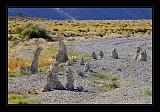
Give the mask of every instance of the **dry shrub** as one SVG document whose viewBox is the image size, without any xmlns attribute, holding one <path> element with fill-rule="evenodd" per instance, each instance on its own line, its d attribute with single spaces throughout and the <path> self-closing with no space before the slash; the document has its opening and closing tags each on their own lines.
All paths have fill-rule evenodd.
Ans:
<svg viewBox="0 0 160 112">
<path fill-rule="evenodd" d="M 24 65 L 22 66 L 27 70 L 29 70 L 32 63 L 32 60 L 30 59 L 24 59 L 20 58 L 10 57 L 8 61 L 8 76 L 10 77 L 14 77 L 22 75 L 20 71 L 20 65 Z M 42 67 L 46 67 L 50 65 L 52 65 L 50 64 L 54 61 L 53 60 L 52 58 L 43 58 L 41 59 L 40 57 L 39 62 L 39 68 Z"/>
<path fill-rule="evenodd" d="M 31 60 L 27 59 L 29 60 L 25 59 L 25 60 L 22 58 L 20 58 L 10 57 L 8 61 L 8 70 L 11 71 L 19 71 L 20 64 L 21 66 L 22 64 L 25 68 L 29 68 L 31 64 Z"/>
<path fill-rule="evenodd" d="M 39 60 L 39 67 L 43 67 L 51 65 L 51 64 L 53 61 L 53 59 L 51 58 L 43 58 Z"/>
</svg>

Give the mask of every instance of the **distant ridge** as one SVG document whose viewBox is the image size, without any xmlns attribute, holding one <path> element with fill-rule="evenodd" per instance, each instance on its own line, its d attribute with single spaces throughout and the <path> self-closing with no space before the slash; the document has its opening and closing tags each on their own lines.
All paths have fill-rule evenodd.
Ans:
<svg viewBox="0 0 160 112">
<path fill-rule="evenodd" d="M 118 19 L 116 20 L 127 19 L 127 20 L 131 19 L 135 20 L 140 19 L 152 19 L 152 9 L 150 8 L 9 8 L 8 11 L 8 16 L 19 16 L 17 15 L 24 16 L 32 17 L 45 18 L 55 20 L 106 20 L 111 20 Z"/>
</svg>

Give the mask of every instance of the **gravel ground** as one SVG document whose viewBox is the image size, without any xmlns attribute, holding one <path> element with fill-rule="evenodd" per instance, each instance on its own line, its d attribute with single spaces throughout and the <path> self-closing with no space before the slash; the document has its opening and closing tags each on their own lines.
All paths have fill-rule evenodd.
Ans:
<svg viewBox="0 0 160 112">
<path fill-rule="evenodd" d="M 38 94 L 28 99 L 38 100 L 45 104 L 152 104 L 152 96 L 148 96 L 144 93 L 149 87 L 152 88 L 152 38 L 120 38 L 118 39 L 101 41 L 93 42 L 83 42 L 75 46 L 72 46 L 72 49 L 79 51 L 82 53 L 90 53 L 94 50 L 97 54 L 101 49 L 105 54 L 103 59 L 94 60 L 90 60 L 89 62 L 93 71 L 105 73 L 108 76 L 116 75 L 118 78 L 117 82 L 120 84 L 120 87 L 108 92 L 102 90 L 100 85 L 94 83 L 91 81 L 96 79 L 88 73 L 85 74 L 86 77 L 81 77 L 74 73 L 74 81 L 75 87 L 81 86 L 88 90 L 88 92 L 79 92 L 63 90 L 56 90 L 48 92 L 41 92 L 43 88 L 46 83 L 46 78 L 48 74 L 37 74 L 29 76 L 21 77 L 9 78 L 8 83 L 8 93 L 26 93 L 31 92 L 38 91 Z M 133 61 L 133 57 L 136 51 L 136 47 L 140 45 L 144 49 L 146 49 L 148 57 L 148 61 Z M 117 49 L 119 55 L 119 59 L 112 59 L 110 55 L 114 47 Z M 83 70 L 85 66 L 81 65 L 81 67 L 78 62 L 72 66 L 73 71 L 79 70 Z M 64 85 L 65 81 L 65 75 L 59 75 L 59 79 Z M 107 70 L 102 70 L 103 67 Z"/>
</svg>

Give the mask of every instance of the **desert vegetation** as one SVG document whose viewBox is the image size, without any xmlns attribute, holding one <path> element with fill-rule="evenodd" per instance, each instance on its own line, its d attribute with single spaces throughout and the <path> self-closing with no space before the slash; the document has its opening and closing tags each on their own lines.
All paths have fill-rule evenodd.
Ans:
<svg viewBox="0 0 160 112">
<path fill-rule="evenodd" d="M 28 40 L 32 38 L 43 38 L 47 40 L 57 40 L 55 35 L 59 35 L 64 37 L 70 41 L 71 40 L 75 40 L 80 38 L 89 39 L 105 39 L 114 37 L 118 38 L 134 36 L 135 35 L 139 35 L 141 36 L 147 34 L 151 34 L 152 32 L 152 22 L 148 20 L 93 20 L 73 21 L 62 21 L 48 20 L 31 19 L 27 19 L 20 17 L 14 19 L 10 18 L 7 20 L 9 20 L 8 25 L 9 40 L 17 40 L 21 41 Z M 74 37 L 75 38 L 70 38 L 70 37 Z M 52 36 L 48 35 L 51 34 Z M 50 38 L 55 38 L 53 39 Z"/>
</svg>

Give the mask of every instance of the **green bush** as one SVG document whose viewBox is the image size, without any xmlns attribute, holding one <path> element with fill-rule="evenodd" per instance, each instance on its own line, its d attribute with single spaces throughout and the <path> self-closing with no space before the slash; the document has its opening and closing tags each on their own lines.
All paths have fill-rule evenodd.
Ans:
<svg viewBox="0 0 160 112">
<path fill-rule="evenodd" d="M 146 89 L 145 93 L 147 96 L 152 96 L 152 92 L 151 88 L 147 88 L 147 91 Z"/>
<path fill-rule="evenodd" d="M 119 86 L 117 82 L 111 82 L 111 83 L 103 85 L 104 90 L 106 91 L 110 91 L 114 89 L 119 88 Z"/>
<path fill-rule="evenodd" d="M 111 79 L 113 81 L 117 81 L 118 78 L 116 76 L 112 76 Z"/>
<path fill-rule="evenodd" d="M 32 24 L 34 23 L 26 23 L 28 24 L 17 26 L 12 30 L 13 35 L 14 34 L 20 34 L 21 36 L 21 40 L 28 40 L 34 38 L 44 38 L 44 39 L 48 38 L 46 29 L 38 27 L 39 26 Z"/>
<path fill-rule="evenodd" d="M 23 28 L 19 26 L 16 26 L 15 28 L 11 30 L 11 33 L 16 34 L 21 34 L 21 33 L 23 30 Z"/>
<path fill-rule="evenodd" d="M 40 104 L 40 102 L 38 101 L 31 100 L 27 99 L 28 96 L 24 94 L 8 94 L 8 104 Z"/>
<path fill-rule="evenodd" d="M 45 29 L 37 27 L 38 26 L 34 26 L 30 27 L 26 29 L 23 30 L 22 35 L 25 37 L 27 37 L 27 39 L 38 38 L 46 38 L 47 37 L 46 33 L 47 31 Z"/>
<path fill-rule="evenodd" d="M 102 73 L 98 72 L 96 73 L 92 73 L 91 75 L 97 78 L 102 79 L 107 79 L 108 81 L 109 77 Z"/>
</svg>

